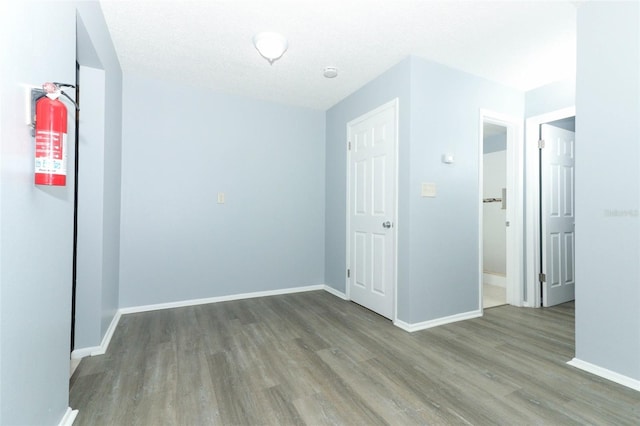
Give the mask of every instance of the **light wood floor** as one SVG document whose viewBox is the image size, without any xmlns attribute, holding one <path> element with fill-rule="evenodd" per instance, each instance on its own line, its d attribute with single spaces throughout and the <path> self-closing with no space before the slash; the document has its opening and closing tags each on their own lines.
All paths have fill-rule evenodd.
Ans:
<svg viewBox="0 0 640 426">
<path fill-rule="evenodd" d="M 84 358 L 71 379 L 70 406 L 80 411 L 74 425 L 286 425 L 290 424 L 379 425 L 449 424 L 558 425 L 585 424 L 610 425 L 640 425 L 640 393 L 589 374 L 564 364 L 574 356 L 574 304 L 538 310 L 505 306 L 489 309 L 482 318 L 450 324 L 411 334 L 393 326 L 391 322 L 353 303 L 345 302 L 325 292 L 310 292 L 127 315 L 122 317 L 106 355 Z"/>
</svg>

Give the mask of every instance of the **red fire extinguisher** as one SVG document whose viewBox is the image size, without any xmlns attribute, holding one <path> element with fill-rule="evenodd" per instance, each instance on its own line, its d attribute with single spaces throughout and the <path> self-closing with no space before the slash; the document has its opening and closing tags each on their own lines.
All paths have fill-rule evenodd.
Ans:
<svg viewBox="0 0 640 426">
<path fill-rule="evenodd" d="M 35 185 L 46 185 L 65 186 L 67 170 L 67 110 L 65 105 L 58 99 L 61 93 L 59 86 L 53 83 L 46 83 L 42 86 L 46 94 L 38 100 L 36 104 L 35 147 Z"/>
</svg>

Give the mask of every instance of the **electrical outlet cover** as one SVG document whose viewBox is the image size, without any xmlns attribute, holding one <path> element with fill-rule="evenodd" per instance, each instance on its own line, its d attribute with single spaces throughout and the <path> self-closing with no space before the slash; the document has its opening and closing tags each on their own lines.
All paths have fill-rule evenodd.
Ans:
<svg viewBox="0 0 640 426">
<path fill-rule="evenodd" d="M 425 183 L 423 182 L 421 186 L 421 196 L 424 197 L 435 197 L 436 195 L 436 184 L 434 183 Z"/>
</svg>

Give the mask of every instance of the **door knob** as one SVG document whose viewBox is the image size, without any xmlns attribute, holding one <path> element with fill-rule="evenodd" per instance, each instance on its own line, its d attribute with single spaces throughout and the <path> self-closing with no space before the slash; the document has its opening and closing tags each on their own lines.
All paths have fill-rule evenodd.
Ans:
<svg viewBox="0 0 640 426">
<path fill-rule="evenodd" d="M 384 226 L 382 227 L 388 229 L 392 227 L 392 223 L 389 221 L 385 221 L 387 222 L 383 222 L 382 226 Z"/>
</svg>

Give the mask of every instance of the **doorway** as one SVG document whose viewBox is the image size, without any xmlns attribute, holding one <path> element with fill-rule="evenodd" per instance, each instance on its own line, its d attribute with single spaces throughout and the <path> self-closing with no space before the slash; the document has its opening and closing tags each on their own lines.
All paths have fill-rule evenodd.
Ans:
<svg viewBox="0 0 640 426">
<path fill-rule="evenodd" d="M 348 149 L 347 194 L 347 298 L 387 318 L 395 320 L 396 279 L 397 160 L 398 130 L 398 100 L 396 99 L 352 121 L 347 124 Z"/>
<path fill-rule="evenodd" d="M 574 249 L 575 237 L 574 169 L 575 165 L 575 108 L 571 107 L 527 119 L 527 207 L 526 215 L 527 227 L 526 231 L 527 241 L 526 305 L 532 307 L 551 306 L 574 300 L 576 283 L 574 265 L 575 253 Z"/>
<path fill-rule="evenodd" d="M 506 262 L 507 258 L 506 245 L 506 215 L 507 197 L 506 193 L 507 181 L 507 127 L 489 122 L 483 122 L 483 225 L 482 294 L 483 308 L 490 308 L 506 304 L 506 291 L 507 273 Z"/>
<path fill-rule="evenodd" d="M 521 120 L 489 110 L 481 110 L 479 124 L 479 211 L 479 309 L 508 304 L 521 307 L 523 303 L 523 251 L 524 245 L 522 180 L 523 182 L 522 129 Z"/>
</svg>

